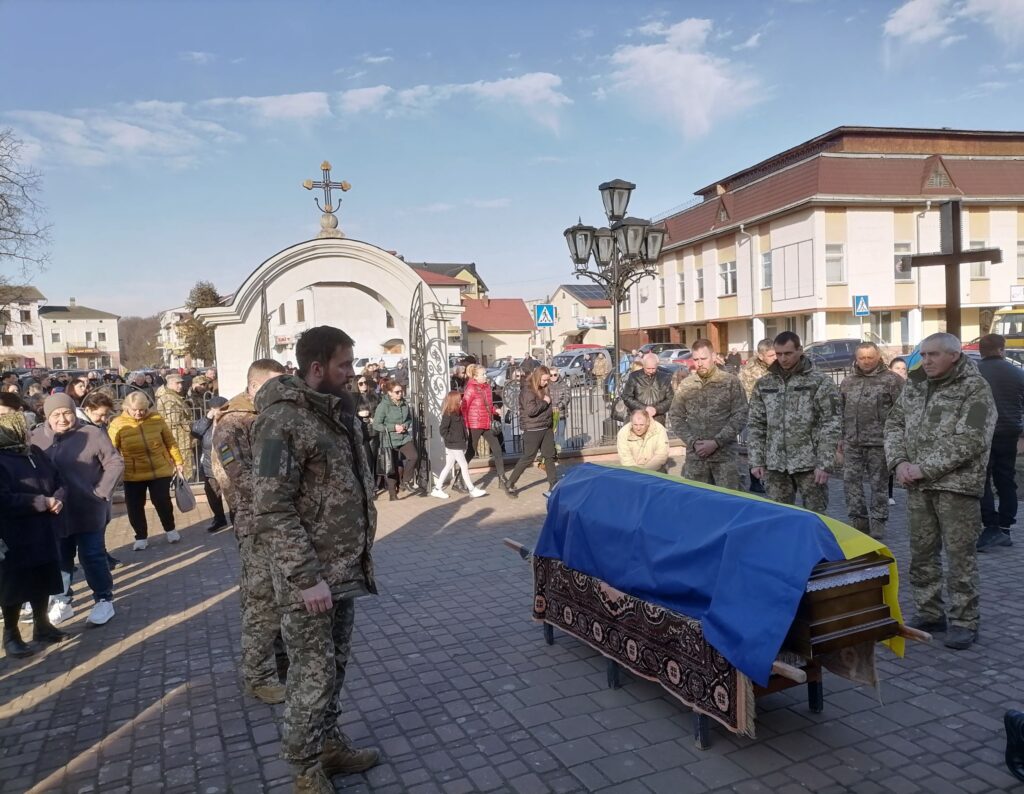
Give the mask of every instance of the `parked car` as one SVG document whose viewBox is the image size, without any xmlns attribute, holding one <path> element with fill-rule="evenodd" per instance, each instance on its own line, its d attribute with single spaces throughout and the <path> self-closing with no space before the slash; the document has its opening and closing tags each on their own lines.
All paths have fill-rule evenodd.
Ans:
<svg viewBox="0 0 1024 794">
<path fill-rule="evenodd" d="M 658 354 L 659 360 L 663 362 L 672 361 L 676 359 L 681 359 L 690 354 L 689 348 L 685 347 L 673 347 L 665 349 Z"/>
<path fill-rule="evenodd" d="M 583 378 L 583 364 L 586 355 L 603 355 L 608 359 L 610 369 L 613 365 L 610 351 L 606 348 L 597 347 L 565 351 L 553 357 L 551 366 L 559 371 L 560 377 L 569 382 L 575 382 Z"/>
<path fill-rule="evenodd" d="M 676 343 L 647 343 L 639 348 L 638 351 L 641 355 L 648 353 L 654 353 L 659 355 L 663 351 L 670 348 L 677 348 L 680 346 Z"/>
<path fill-rule="evenodd" d="M 854 363 L 856 347 L 862 343 L 860 339 L 849 338 L 810 343 L 804 348 L 805 354 L 818 369 L 843 369 L 849 367 Z"/>
</svg>

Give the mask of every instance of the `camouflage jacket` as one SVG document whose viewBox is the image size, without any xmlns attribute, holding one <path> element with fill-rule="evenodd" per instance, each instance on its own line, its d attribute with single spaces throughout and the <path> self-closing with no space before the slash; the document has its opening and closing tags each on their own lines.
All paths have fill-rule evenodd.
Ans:
<svg viewBox="0 0 1024 794">
<path fill-rule="evenodd" d="M 754 354 L 740 370 L 738 377 L 745 393 L 748 403 L 752 396 L 754 387 L 758 380 L 765 376 L 768 371 L 768 366 Z"/>
<path fill-rule="evenodd" d="M 252 431 L 257 415 L 255 407 L 247 393 L 243 392 L 221 407 L 215 417 L 212 445 L 212 467 L 215 478 L 220 486 L 231 511 L 236 535 L 242 537 L 250 534 L 253 520 L 252 501 L 253 497 L 252 476 Z"/>
<path fill-rule="evenodd" d="M 946 376 L 933 380 L 927 378 L 921 368 L 913 369 L 903 391 L 886 421 L 884 442 L 887 464 L 891 471 L 904 461 L 920 465 L 925 478 L 916 485 L 925 490 L 936 490 L 979 496 L 983 494 L 992 436 L 998 416 L 990 388 L 972 361 L 962 354 L 960 359 Z"/>
<path fill-rule="evenodd" d="M 750 468 L 765 467 L 770 470 L 793 473 L 821 469 L 830 473 L 836 469 L 836 453 L 841 431 L 840 399 L 838 390 L 830 376 L 815 370 L 807 358 L 803 357 L 792 371 L 786 373 L 777 362 L 770 366 L 766 375 L 756 382 L 749 410 L 748 452 Z"/>
<path fill-rule="evenodd" d="M 747 401 L 738 377 L 716 367 L 706 379 L 695 373 L 681 382 L 668 415 L 668 426 L 679 436 L 690 452 L 697 440 L 715 440 L 719 447 L 708 460 L 724 454 L 729 454 L 735 445 L 737 436 L 746 423 L 748 411 Z"/>
<path fill-rule="evenodd" d="M 180 395 L 164 386 L 157 390 L 155 400 L 156 410 L 164 419 L 171 431 L 186 463 L 186 473 L 189 477 L 192 470 L 192 456 L 190 452 L 194 444 L 194 440 L 191 434 L 191 426 L 194 418 L 191 404 Z"/>
<path fill-rule="evenodd" d="M 343 412 L 340 398 L 313 391 L 297 376 L 284 375 L 267 381 L 254 398 L 258 415 L 252 430 L 253 470 L 253 531 L 269 542 L 273 559 L 275 591 L 281 607 L 301 605 L 301 591 L 325 580 L 336 599 L 376 591 L 371 555 L 376 526 L 373 479 L 360 424 Z"/>
<path fill-rule="evenodd" d="M 852 369 L 852 374 L 844 378 L 840 388 L 843 424 L 842 439 L 844 443 L 856 446 L 881 447 L 884 442 L 884 427 L 887 416 L 902 392 L 904 381 L 880 362 L 877 368 L 869 373 L 864 373 L 855 365 Z"/>
</svg>

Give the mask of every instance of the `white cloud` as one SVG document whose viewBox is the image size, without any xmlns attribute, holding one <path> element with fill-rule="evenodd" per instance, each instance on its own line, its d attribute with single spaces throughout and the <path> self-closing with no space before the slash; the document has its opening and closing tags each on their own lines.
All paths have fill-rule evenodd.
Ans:
<svg viewBox="0 0 1024 794">
<path fill-rule="evenodd" d="M 758 101 L 759 82 L 739 65 L 727 58 L 715 55 L 707 50 L 707 41 L 713 26 L 711 20 L 690 18 L 672 25 L 654 21 L 635 30 L 641 35 L 663 39 L 654 43 L 619 47 L 610 57 L 613 68 L 610 78 L 611 85 L 617 93 L 643 105 L 645 112 L 655 111 L 667 116 L 689 138 L 706 135 L 719 120 L 740 113 Z"/>
<path fill-rule="evenodd" d="M 735 51 L 747 49 L 753 49 L 759 46 L 760 40 L 764 32 L 758 31 L 750 36 L 743 42 L 731 48 Z"/>
<path fill-rule="evenodd" d="M 966 0 L 961 13 L 965 16 L 988 26 L 995 35 L 1011 47 L 1016 47 L 1024 43 L 1024 3 L 1019 0 Z"/>
<path fill-rule="evenodd" d="M 453 204 L 441 202 L 436 202 L 430 204 L 415 208 L 415 211 L 423 213 L 434 214 L 447 212 L 456 208 Z"/>
<path fill-rule="evenodd" d="M 393 57 L 389 55 L 371 56 L 373 55 L 365 55 L 362 59 L 363 63 L 374 65 L 386 63 L 392 61 Z"/>
<path fill-rule="evenodd" d="M 1011 83 L 1003 81 L 986 81 L 978 84 L 960 94 L 959 100 L 972 100 L 990 96 L 1009 87 Z"/>
<path fill-rule="evenodd" d="M 884 34 L 888 37 L 914 44 L 921 44 L 948 38 L 952 33 L 952 27 L 955 22 L 955 12 L 951 0 L 909 0 L 890 14 L 883 27 Z"/>
<path fill-rule="evenodd" d="M 210 107 L 237 107 L 252 111 L 260 119 L 266 121 L 308 121 L 332 115 L 326 92 L 313 91 L 279 95 L 256 97 L 245 96 L 232 98 L 217 98 L 204 101 L 202 105 Z"/>
<path fill-rule="evenodd" d="M 214 61 L 216 57 L 214 54 L 200 51 L 183 51 L 178 54 L 179 59 L 185 62 L 200 66 L 206 65 Z"/>
<path fill-rule="evenodd" d="M 509 207 L 512 201 L 508 198 L 497 198 L 495 199 L 471 199 L 466 202 L 471 206 L 480 209 L 495 209 Z"/>
<path fill-rule="evenodd" d="M 378 86 L 348 90 L 339 94 L 339 110 L 345 113 L 356 113 L 378 109 L 389 95 L 393 93 L 393 89 L 386 85 L 378 85 Z"/>
</svg>

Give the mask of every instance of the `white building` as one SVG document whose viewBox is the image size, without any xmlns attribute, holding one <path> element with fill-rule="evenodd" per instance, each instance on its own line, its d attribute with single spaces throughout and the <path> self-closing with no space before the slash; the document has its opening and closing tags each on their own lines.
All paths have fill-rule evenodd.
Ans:
<svg viewBox="0 0 1024 794">
<path fill-rule="evenodd" d="M 118 329 L 118 315 L 79 305 L 72 297 L 67 305 L 44 305 L 39 310 L 41 332 L 46 366 L 52 370 L 69 369 L 116 369 L 120 367 L 120 343 Z"/>
<path fill-rule="evenodd" d="M 185 307 L 179 307 L 162 312 L 159 317 L 158 343 L 157 347 L 160 353 L 163 364 L 168 367 L 181 369 L 196 366 L 201 366 L 201 363 L 193 363 L 191 357 L 186 353 L 181 332 L 181 325 L 191 317 L 191 312 Z"/>
<path fill-rule="evenodd" d="M 39 316 L 39 311 L 46 299 L 37 288 L 30 286 L 6 286 L 0 286 L 0 368 L 29 368 L 46 366 Z"/>
</svg>

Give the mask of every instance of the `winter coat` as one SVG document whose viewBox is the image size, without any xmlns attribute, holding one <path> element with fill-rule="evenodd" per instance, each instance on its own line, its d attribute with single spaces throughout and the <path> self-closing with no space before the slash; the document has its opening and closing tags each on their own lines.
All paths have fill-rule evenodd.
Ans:
<svg viewBox="0 0 1024 794">
<path fill-rule="evenodd" d="M 712 440 L 718 443 L 718 449 L 705 460 L 714 461 L 732 453 L 738 435 L 746 424 L 748 411 L 747 402 L 738 377 L 715 367 L 706 379 L 695 373 L 680 384 L 668 415 L 669 425 L 687 447 L 688 453 L 692 453 L 696 442 L 702 440 Z"/>
<path fill-rule="evenodd" d="M 384 444 L 398 450 L 412 439 L 412 421 L 411 410 L 403 398 L 397 405 L 389 396 L 385 396 L 381 400 L 375 412 L 373 420 L 373 429 L 382 435 L 382 440 Z M 401 433 L 395 431 L 396 424 L 405 426 L 405 431 Z"/>
<path fill-rule="evenodd" d="M 653 376 L 649 376 L 645 371 L 639 369 L 628 376 L 620 396 L 629 413 L 652 406 L 656 409 L 654 419 L 664 425 L 666 415 L 671 406 L 674 395 L 671 383 L 671 375 L 658 369 Z"/>
<path fill-rule="evenodd" d="M 660 423 L 651 421 L 647 431 L 643 436 L 637 436 L 633 431 L 631 423 L 626 423 L 617 433 L 617 450 L 621 465 L 639 467 L 654 470 L 660 470 L 667 461 L 669 454 L 669 443 L 666 429 Z"/>
<path fill-rule="evenodd" d="M 442 416 L 440 423 L 440 434 L 447 449 L 466 451 L 468 445 L 469 437 L 462 414 L 451 414 L 447 413 Z"/>
<path fill-rule="evenodd" d="M 151 412 L 143 420 L 136 420 L 123 413 L 111 422 L 108 432 L 114 447 L 123 457 L 125 466 L 123 479 L 127 482 L 139 482 L 173 476 L 176 466 L 183 463 L 181 453 L 173 435 L 161 416 Z"/>
<path fill-rule="evenodd" d="M 201 473 L 208 478 L 213 478 L 212 461 L 212 440 L 214 424 L 214 420 L 204 416 L 191 423 L 191 435 L 200 443 L 200 463 Z"/>
<path fill-rule="evenodd" d="M 977 365 L 979 373 L 989 384 L 998 413 L 995 436 L 1019 436 L 1024 434 L 1024 370 L 1001 356 L 993 356 L 982 359 Z"/>
<path fill-rule="evenodd" d="M 523 431 L 550 430 L 553 424 L 553 409 L 551 404 L 536 394 L 529 384 L 523 383 L 519 396 L 520 422 Z"/>
<path fill-rule="evenodd" d="M 607 377 L 610 373 L 610 365 L 608 357 L 599 353 L 593 365 L 593 375 L 599 379 Z"/>
<path fill-rule="evenodd" d="M 303 609 L 301 591 L 325 581 L 336 600 L 376 591 L 371 553 L 376 527 L 373 478 L 360 423 L 344 410 L 341 398 L 311 390 L 297 375 L 282 375 L 263 384 L 254 400 L 258 415 L 252 430 L 254 533 L 269 544 L 274 591 L 279 605 L 288 609 Z"/>
<path fill-rule="evenodd" d="M 840 395 L 830 375 L 814 370 L 812 363 L 804 355 L 793 370 L 786 372 L 777 362 L 772 364 L 766 375 L 756 382 L 749 406 L 748 441 L 749 464 L 751 468 L 764 467 L 773 471 L 796 473 L 819 469 L 831 473 L 837 469 L 837 449 L 841 432 Z"/>
<path fill-rule="evenodd" d="M 842 438 L 844 443 L 855 446 L 882 447 L 884 442 L 884 425 L 890 411 L 902 392 L 904 381 L 881 362 L 871 373 L 864 373 L 855 365 L 851 374 L 844 379 L 840 388 L 843 429 Z"/>
<path fill-rule="evenodd" d="M 927 378 L 922 368 L 912 370 L 900 397 L 886 420 L 884 442 L 887 464 L 891 471 L 904 462 L 920 465 L 925 478 L 911 486 L 927 490 L 945 491 L 980 497 L 984 490 L 991 441 L 997 418 L 997 410 L 990 387 L 973 362 L 963 355 L 945 376 L 935 379 Z"/>
<path fill-rule="evenodd" d="M 462 411 L 466 426 L 472 430 L 482 430 L 489 429 L 495 414 L 494 409 L 492 387 L 487 383 L 482 384 L 471 379 L 467 382 L 462 401 Z"/>
<path fill-rule="evenodd" d="M 30 446 L 27 454 L 0 450 L 0 540 L 7 546 L 3 568 L 21 569 L 58 562 L 57 538 L 62 532 L 62 520 L 64 512 L 58 515 L 48 512 L 46 499 L 51 496 L 64 502 L 66 495 L 56 468 L 38 447 Z"/>
<path fill-rule="evenodd" d="M 363 426 L 364 433 L 367 438 L 371 438 L 376 437 L 377 432 L 373 427 L 374 416 L 381 399 L 378 395 L 368 389 L 366 393 L 359 393 L 355 395 L 355 405 L 354 409 L 357 417 Z M 365 417 L 358 414 L 362 411 L 368 412 Z"/>
<path fill-rule="evenodd" d="M 56 434 L 46 422 L 32 432 L 32 443 L 42 451 L 56 468 L 66 492 L 66 500 L 64 512 L 64 527 L 67 533 L 103 532 L 108 522 L 112 495 L 124 472 L 124 461 L 113 445 L 105 430 L 92 425 L 85 425 L 79 422 L 67 432 Z"/>
<path fill-rule="evenodd" d="M 769 367 L 754 354 L 741 369 L 738 376 L 749 403 L 752 396 L 754 387 L 758 380 L 765 376 L 768 371 Z"/>
</svg>

